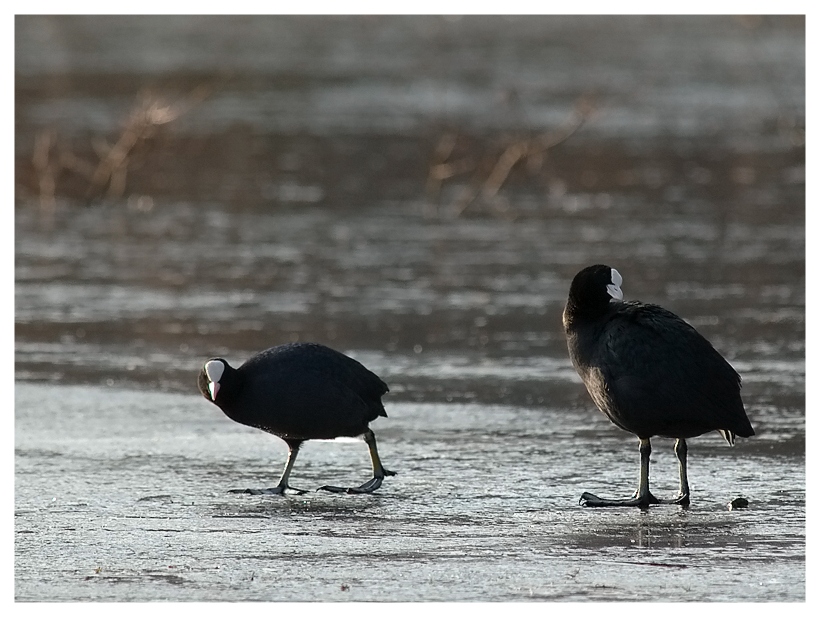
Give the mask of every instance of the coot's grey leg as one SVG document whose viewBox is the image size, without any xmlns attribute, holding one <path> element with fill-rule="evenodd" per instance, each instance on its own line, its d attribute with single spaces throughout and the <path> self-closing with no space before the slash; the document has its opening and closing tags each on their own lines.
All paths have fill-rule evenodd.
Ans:
<svg viewBox="0 0 820 617">
<path fill-rule="evenodd" d="M 675 443 L 674 450 L 679 463 L 680 483 L 679 494 L 677 498 L 670 501 L 671 503 L 688 506 L 690 502 L 690 495 L 687 472 L 687 455 L 688 447 L 684 438 L 678 438 Z"/>
<path fill-rule="evenodd" d="M 339 493 L 359 494 L 370 493 L 374 491 L 380 487 L 385 476 L 393 476 L 397 473 L 389 470 L 383 466 L 377 450 L 376 439 L 372 430 L 368 430 L 364 435 L 364 439 L 368 446 L 371 458 L 373 470 L 373 478 L 358 487 L 345 488 L 327 485 L 321 487 L 317 490 L 324 490 Z"/>
<path fill-rule="evenodd" d="M 302 441 L 300 440 L 285 440 L 289 448 L 286 464 L 277 486 L 272 488 L 264 489 L 236 489 L 229 491 L 232 493 L 243 493 L 255 495 L 274 494 L 285 495 L 287 490 L 294 492 L 298 495 L 305 494 L 307 491 L 299 489 L 289 486 L 288 480 L 299 451 Z"/>
<path fill-rule="evenodd" d="M 584 492 L 581 497 L 579 502 L 581 506 L 590 507 L 627 506 L 647 507 L 652 504 L 657 504 L 661 502 L 652 495 L 649 489 L 649 462 L 651 451 L 650 439 L 640 439 L 639 453 L 640 451 L 640 465 L 639 486 L 636 494 L 632 498 L 611 500 L 601 498 L 588 492 Z"/>
</svg>

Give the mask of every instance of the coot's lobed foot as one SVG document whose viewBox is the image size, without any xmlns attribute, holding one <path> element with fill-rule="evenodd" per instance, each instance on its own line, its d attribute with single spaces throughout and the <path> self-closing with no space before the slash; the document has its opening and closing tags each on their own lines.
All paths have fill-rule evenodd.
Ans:
<svg viewBox="0 0 820 617">
<path fill-rule="evenodd" d="M 357 494 L 366 494 L 371 493 L 379 488 L 382 484 L 383 478 L 379 477 L 375 477 L 358 487 L 348 487 L 348 488 L 329 485 L 322 486 L 317 490 L 323 490 L 336 493 Z M 389 475 L 396 475 L 392 472 L 384 471 Z"/>
<path fill-rule="evenodd" d="M 229 490 L 229 493 L 236 494 L 264 495 L 285 495 L 290 494 L 299 495 L 306 494 L 308 491 L 288 486 L 284 487 L 278 486 L 277 487 L 262 489 L 253 489 L 249 488 L 245 489 L 233 489 Z"/>
<path fill-rule="evenodd" d="M 586 507 L 634 507 L 647 508 L 651 505 L 661 504 L 662 502 L 649 492 L 644 498 L 633 497 L 625 499 L 605 499 L 588 492 L 584 492 L 579 499 L 579 505 Z"/>
</svg>

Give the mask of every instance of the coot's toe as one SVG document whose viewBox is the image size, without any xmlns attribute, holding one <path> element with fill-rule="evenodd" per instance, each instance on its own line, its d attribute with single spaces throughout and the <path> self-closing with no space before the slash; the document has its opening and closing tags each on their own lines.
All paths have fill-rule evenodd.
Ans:
<svg viewBox="0 0 820 617">
<path fill-rule="evenodd" d="M 382 468 L 382 473 L 376 475 L 368 481 L 357 487 L 341 487 L 330 485 L 325 485 L 316 490 L 320 490 L 337 493 L 356 494 L 362 494 L 371 493 L 380 487 L 383 481 L 385 476 L 394 476 L 398 473 Z"/>
<path fill-rule="evenodd" d="M 605 499 L 588 492 L 583 492 L 579 500 L 579 504 L 585 507 L 597 507 L 618 506 L 637 507 L 646 508 L 651 505 L 662 503 L 662 501 L 656 498 L 651 492 L 647 491 L 643 496 L 639 496 L 636 492 L 632 497 L 623 499 Z"/>
<path fill-rule="evenodd" d="M 336 493 L 355 494 L 364 494 L 373 492 L 381 486 L 383 478 L 375 477 L 357 487 L 341 487 L 330 485 L 325 485 L 316 490 L 318 490 Z"/>
<path fill-rule="evenodd" d="M 244 489 L 232 489 L 227 492 L 237 494 L 264 495 L 281 495 L 290 494 L 299 495 L 306 494 L 308 490 L 297 489 L 287 485 L 285 486 L 279 486 L 263 489 L 254 489 L 250 488 Z"/>
</svg>

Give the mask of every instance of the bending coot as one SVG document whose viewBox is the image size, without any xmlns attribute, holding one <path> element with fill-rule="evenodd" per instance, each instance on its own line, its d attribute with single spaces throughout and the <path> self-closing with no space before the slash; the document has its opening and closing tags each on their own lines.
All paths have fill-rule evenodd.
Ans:
<svg viewBox="0 0 820 617">
<path fill-rule="evenodd" d="M 690 495 L 687 477 L 687 438 L 717 430 L 731 446 L 736 436 L 749 437 L 755 434 L 740 398 L 741 377 L 702 335 L 678 316 L 659 306 L 632 301 L 624 302 L 621 288 L 622 278 L 618 271 L 605 265 L 594 265 L 580 271 L 572 282 L 563 316 L 563 321 L 571 360 L 597 407 L 617 426 L 636 435 L 640 441 L 640 471 L 638 491 L 631 498 L 614 500 L 602 499 L 585 491 L 579 502 L 586 506 L 646 506 L 659 503 L 689 504 Z M 674 450 L 679 463 L 680 487 L 677 498 L 661 502 L 649 491 L 649 473 L 650 439 L 653 435 L 676 439 Z"/>
<path fill-rule="evenodd" d="M 377 376 L 352 358 L 322 345 L 309 343 L 297 343 L 273 347 L 255 355 L 238 368 L 233 368 L 222 357 L 207 360 L 199 375 L 198 386 L 204 397 L 214 403 L 232 420 L 274 434 L 285 441 L 289 449 L 286 465 L 277 486 L 269 489 L 248 489 L 231 492 L 248 492 L 252 494 L 284 494 L 287 489 L 301 494 L 305 491 L 289 487 L 288 480 L 301 444 L 309 439 L 331 439 L 343 436 L 363 436 L 369 448 L 373 469 L 373 478 L 359 487 L 349 488 L 323 486 L 319 490 L 353 493 L 371 493 L 381 486 L 384 477 L 395 473 L 384 468 L 378 454 L 375 435 L 367 424 L 380 416 L 387 416 L 381 398 L 388 390 L 387 385 Z"/>
</svg>

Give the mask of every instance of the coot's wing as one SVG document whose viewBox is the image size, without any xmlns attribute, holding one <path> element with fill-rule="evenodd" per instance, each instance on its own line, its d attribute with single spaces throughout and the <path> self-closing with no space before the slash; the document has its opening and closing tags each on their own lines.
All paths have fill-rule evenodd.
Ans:
<svg viewBox="0 0 820 617">
<path fill-rule="evenodd" d="M 357 361 L 344 354 L 322 345 L 316 344 L 301 344 L 298 356 L 300 360 L 351 388 L 364 399 L 379 398 L 388 391 L 388 386 L 376 375 Z"/>
<path fill-rule="evenodd" d="M 381 396 L 388 392 L 388 387 L 380 378 L 357 361 L 344 354 L 322 345 L 306 343 L 294 345 L 294 349 L 288 354 L 288 362 L 304 370 L 311 370 L 322 374 L 327 379 L 335 381 L 339 386 L 351 389 L 380 415 L 387 417 L 381 402 Z"/>
<path fill-rule="evenodd" d="M 712 345 L 691 326 L 674 314 L 658 306 L 638 303 L 621 303 L 606 324 L 602 342 L 596 363 L 609 386 L 615 414 L 628 429 L 640 435 L 657 434 L 676 437 L 694 436 L 713 430 L 728 429 L 741 434 L 751 429 L 740 398 L 740 377 Z"/>
<path fill-rule="evenodd" d="M 285 367 L 294 374 L 309 373 L 335 384 L 339 388 L 351 391 L 364 401 L 374 414 L 370 421 L 379 415 L 387 417 L 380 397 L 388 392 L 388 387 L 379 377 L 355 360 L 341 353 L 320 344 L 308 343 L 295 343 L 271 348 L 250 359 L 244 366 L 248 366 L 252 364 L 263 365 L 269 368 L 274 365 Z"/>
<path fill-rule="evenodd" d="M 268 431 L 284 438 L 301 439 L 330 439 L 341 436 L 355 436 L 366 432 L 369 422 L 378 417 L 375 409 L 351 389 L 333 379 L 328 379 L 327 374 L 309 367 L 296 367 L 290 363 L 268 362 L 263 371 L 257 370 L 244 372 L 241 399 L 235 403 L 243 409 L 243 423 Z"/>
</svg>

